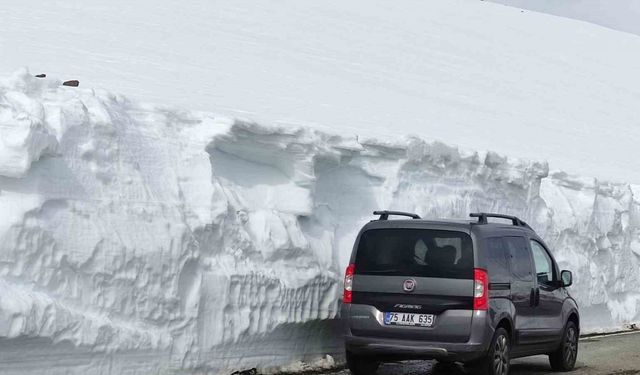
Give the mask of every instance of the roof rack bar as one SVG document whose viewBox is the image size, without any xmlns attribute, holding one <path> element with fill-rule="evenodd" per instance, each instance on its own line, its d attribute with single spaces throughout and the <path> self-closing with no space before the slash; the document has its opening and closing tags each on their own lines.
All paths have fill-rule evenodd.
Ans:
<svg viewBox="0 0 640 375">
<path fill-rule="evenodd" d="M 420 219 L 422 218 L 418 215 L 414 213 L 403 212 L 399 211 L 393 211 L 384 210 L 380 211 L 374 211 L 373 214 L 376 215 L 380 215 L 379 219 L 377 220 L 388 220 L 389 215 L 400 216 L 405 216 L 410 217 L 414 219 Z"/>
<path fill-rule="evenodd" d="M 487 224 L 489 217 L 511 220 L 514 226 L 520 226 L 529 228 L 528 224 L 515 216 L 501 214 L 487 213 L 472 213 L 468 216 L 478 218 L 478 224 Z"/>
</svg>

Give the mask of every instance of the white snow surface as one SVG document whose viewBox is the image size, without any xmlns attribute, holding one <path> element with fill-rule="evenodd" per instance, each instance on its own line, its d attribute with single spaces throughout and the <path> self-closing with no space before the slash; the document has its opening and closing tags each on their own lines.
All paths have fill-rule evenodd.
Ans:
<svg viewBox="0 0 640 375">
<path fill-rule="evenodd" d="M 61 79 L 79 79 L 82 87 L 101 87 L 113 92 L 124 92 L 137 101 L 160 103 L 252 119 L 262 124 L 318 125 L 349 134 L 376 134 L 377 138 L 410 134 L 481 151 L 490 150 L 507 156 L 550 161 L 556 168 L 608 180 L 640 183 L 640 158 L 635 157 L 640 139 L 640 117 L 636 114 L 640 95 L 640 37 L 591 24 L 476 0 L 406 0 L 400 4 L 379 0 L 327 1 L 285 0 L 274 3 L 267 0 L 208 1 L 157 0 L 72 0 L 64 1 L 6 0 L 0 8 L 0 71 L 9 72 L 27 64 L 34 73 L 47 73 Z M 47 150 L 47 135 L 34 133 L 42 141 L 34 149 Z M 15 168 L 12 174 L 20 174 L 24 167 Z"/>
<path fill-rule="evenodd" d="M 145 374 L 187 370 L 221 373 L 256 366 L 267 371 L 330 366 L 341 350 L 336 318 L 341 294 L 341 278 L 357 231 L 377 208 L 390 208 L 416 212 L 425 217 L 463 217 L 472 211 L 505 212 L 522 216 L 546 239 L 562 267 L 572 269 L 576 275 L 572 293 L 580 304 L 585 330 L 602 330 L 640 319 L 640 186 L 623 182 L 607 182 L 550 171 L 547 163 L 508 158 L 493 152 L 477 152 L 418 137 L 377 138 L 347 135 L 309 127 L 273 126 L 159 105 L 141 104 L 105 90 L 63 87 L 58 79 L 35 79 L 26 69 L 0 80 L 0 135 L 4 145 L 0 157 L 0 343 L 0 372 L 4 374 Z"/>
</svg>

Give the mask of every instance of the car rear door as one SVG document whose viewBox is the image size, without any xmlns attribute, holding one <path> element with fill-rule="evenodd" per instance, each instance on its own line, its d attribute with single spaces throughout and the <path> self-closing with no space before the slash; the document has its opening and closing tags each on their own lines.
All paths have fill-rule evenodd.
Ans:
<svg viewBox="0 0 640 375">
<path fill-rule="evenodd" d="M 470 336 L 473 307 L 473 243 L 469 233 L 453 230 L 405 228 L 368 229 L 360 235 L 354 260 L 355 274 L 353 281 L 353 294 L 349 322 L 352 334 L 358 336 L 398 338 L 450 342 L 466 342 Z M 416 319 L 417 325 L 412 321 L 402 323 L 401 319 Z M 421 318 L 430 324 L 420 325 Z"/>
<path fill-rule="evenodd" d="M 516 312 L 514 319 L 517 344 L 529 344 L 535 341 L 532 336 L 533 331 L 536 327 L 534 302 L 535 298 L 535 286 L 533 274 L 533 263 L 530 250 L 524 237 L 518 236 L 510 236 L 502 238 L 508 250 L 510 260 L 511 280 L 511 299 Z"/>
</svg>

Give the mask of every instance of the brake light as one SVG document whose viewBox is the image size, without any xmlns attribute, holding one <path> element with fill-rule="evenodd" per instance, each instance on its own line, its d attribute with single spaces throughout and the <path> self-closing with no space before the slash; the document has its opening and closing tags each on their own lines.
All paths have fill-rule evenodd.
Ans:
<svg viewBox="0 0 640 375">
<path fill-rule="evenodd" d="M 482 269 L 474 269 L 474 310 L 484 311 L 488 310 L 488 304 L 489 300 L 488 295 L 488 274 L 486 270 Z"/>
<path fill-rule="evenodd" d="M 352 303 L 352 298 L 353 280 L 355 272 L 355 264 L 349 264 L 346 269 L 344 281 L 344 286 L 343 303 Z"/>
</svg>

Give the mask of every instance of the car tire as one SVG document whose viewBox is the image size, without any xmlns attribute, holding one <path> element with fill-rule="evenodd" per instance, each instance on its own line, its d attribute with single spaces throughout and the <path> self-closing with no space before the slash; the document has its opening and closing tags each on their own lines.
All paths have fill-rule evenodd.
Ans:
<svg viewBox="0 0 640 375">
<path fill-rule="evenodd" d="M 376 361 L 371 357 L 365 357 L 356 355 L 347 351 L 346 357 L 347 366 L 353 375 L 374 375 L 380 365 L 380 361 Z"/>
<path fill-rule="evenodd" d="M 474 363 L 471 365 L 473 374 L 484 375 L 508 375 L 510 367 L 510 360 L 511 342 L 509 333 L 503 328 L 498 328 L 495 332 L 490 345 L 489 350 L 485 357 L 479 361 Z"/>
<path fill-rule="evenodd" d="M 573 321 L 569 321 L 566 325 L 563 334 L 562 341 L 558 349 L 554 352 L 549 354 L 549 361 L 551 366 L 554 371 L 563 372 L 570 371 L 574 369 L 578 353 L 578 342 L 579 335 L 577 326 Z"/>
</svg>

